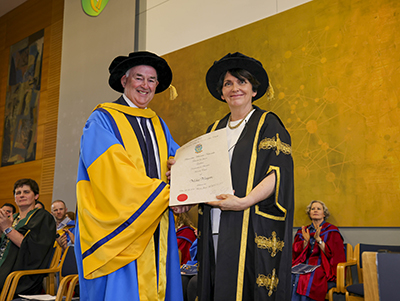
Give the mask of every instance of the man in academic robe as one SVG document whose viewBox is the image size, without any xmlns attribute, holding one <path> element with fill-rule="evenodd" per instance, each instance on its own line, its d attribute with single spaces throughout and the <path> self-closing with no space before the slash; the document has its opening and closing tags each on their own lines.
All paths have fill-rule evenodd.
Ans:
<svg viewBox="0 0 400 301">
<path fill-rule="evenodd" d="M 172 72 L 166 61 L 160 57 L 150 52 L 135 52 L 125 56 L 118 56 L 112 62 L 109 68 L 109 85 L 115 90 L 123 94 L 117 101 L 98 105 L 92 113 L 85 126 L 81 141 L 77 186 L 77 217 L 75 247 L 80 279 L 80 298 L 85 301 L 118 300 L 182 300 L 182 292 L 177 244 L 173 214 L 168 206 L 169 198 L 169 186 L 166 178 L 168 157 L 175 155 L 178 146 L 173 140 L 166 124 L 148 106 L 154 95 L 168 89 L 172 80 Z"/>
</svg>

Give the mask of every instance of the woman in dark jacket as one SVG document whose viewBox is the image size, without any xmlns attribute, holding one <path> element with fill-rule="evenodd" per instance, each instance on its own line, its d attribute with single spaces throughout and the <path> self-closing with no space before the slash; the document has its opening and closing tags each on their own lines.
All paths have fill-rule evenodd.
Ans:
<svg viewBox="0 0 400 301">
<path fill-rule="evenodd" d="M 20 179 L 14 185 L 13 193 L 19 210 L 20 212 L 8 217 L 4 211 L 0 208 L 0 230 L 2 234 L 0 242 L 0 290 L 2 290 L 5 280 L 11 272 L 19 270 L 30 270 L 34 269 L 47 268 L 51 257 L 56 234 L 55 220 L 51 214 L 45 210 L 35 208 L 35 202 L 39 197 L 39 188 L 37 183 L 31 179 Z M 32 276 L 25 276 L 20 279 L 18 286 L 16 290 L 16 294 L 35 294 L 41 291 L 43 275 L 34 275 Z"/>
</svg>

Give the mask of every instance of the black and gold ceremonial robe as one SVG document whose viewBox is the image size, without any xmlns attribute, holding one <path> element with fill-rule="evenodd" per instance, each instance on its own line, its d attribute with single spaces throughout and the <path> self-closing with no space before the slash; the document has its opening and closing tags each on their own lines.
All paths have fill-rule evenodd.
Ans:
<svg viewBox="0 0 400 301">
<path fill-rule="evenodd" d="M 231 164 L 231 171 L 233 188 L 237 197 L 244 197 L 268 175 L 274 171 L 276 175 L 276 184 L 275 191 L 270 197 L 243 211 L 221 211 L 217 258 L 217 264 L 215 260 L 210 218 L 210 212 L 211 206 L 205 204 L 199 205 L 199 242 L 198 257 L 199 263 L 198 286 L 198 301 L 221 300 L 277 300 L 281 301 L 290 300 L 291 290 L 291 273 L 292 233 L 294 202 L 293 167 L 290 136 L 280 119 L 273 113 L 264 111 L 254 106 L 255 110 L 242 132 L 234 149 Z M 208 132 L 226 127 L 229 118 L 229 114 L 221 120 L 216 122 L 208 128 Z"/>
<path fill-rule="evenodd" d="M 36 208 L 28 212 L 25 218 L 21 219 L 15 227 L 15 230 L 24 235 L 20 248 L 16 245 L 3 234 L 1 235 L 0 244 L 6 244 L 5 250 L 3 256 L 0 260 L 0 290 L 1 290 L 8 275 L 13 271 L 26 270 L 31 270 L 48 268 L 49 262 L 52 256 L 54 243 L 56 238 L 56 223 L 53 216 L 45 210 Z M 39 293 L 42 287 L 42 281 L 45 275 L 32 275 L 22 277 L 19 282 L 16 291 L 16 295 L 21 294 L 35 294 Z M 18 218 L 19 213 L 14 214 L 14 219 Z"/>
</svg>

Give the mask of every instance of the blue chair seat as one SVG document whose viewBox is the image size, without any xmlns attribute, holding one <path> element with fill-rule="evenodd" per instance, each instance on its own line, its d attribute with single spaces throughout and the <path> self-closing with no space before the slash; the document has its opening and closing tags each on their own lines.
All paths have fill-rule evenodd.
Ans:
<svg viewBox="0 0 400 301">
<path fill-rule="evenodd" d="M 359 296 L 364 296 L 364 292 L 363 283 L 358 283 L 356 284 L 350 285 L 346 288 L 349 293 L 355 294 Z"/>
</svg>

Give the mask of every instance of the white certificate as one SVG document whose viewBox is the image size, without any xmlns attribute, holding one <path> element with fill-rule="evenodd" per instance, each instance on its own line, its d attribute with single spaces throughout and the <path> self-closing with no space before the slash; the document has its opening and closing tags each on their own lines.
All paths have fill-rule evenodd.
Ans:
<svg viewBox="0 0 400 301">
<path fill-rule="evenodd" d="M 213 201 L 217 201 L 216 196 L 220 194 L 233 194 L 231 178 L 229 156 L 228 152 L 226 130 L 224 129 L 205 134 L 192 140 L 177 150 L 175 158 L 176 162 L 171 169 L 171 173 L 170 206 L 193 204 L 208 202 Z"/>
</svg>

